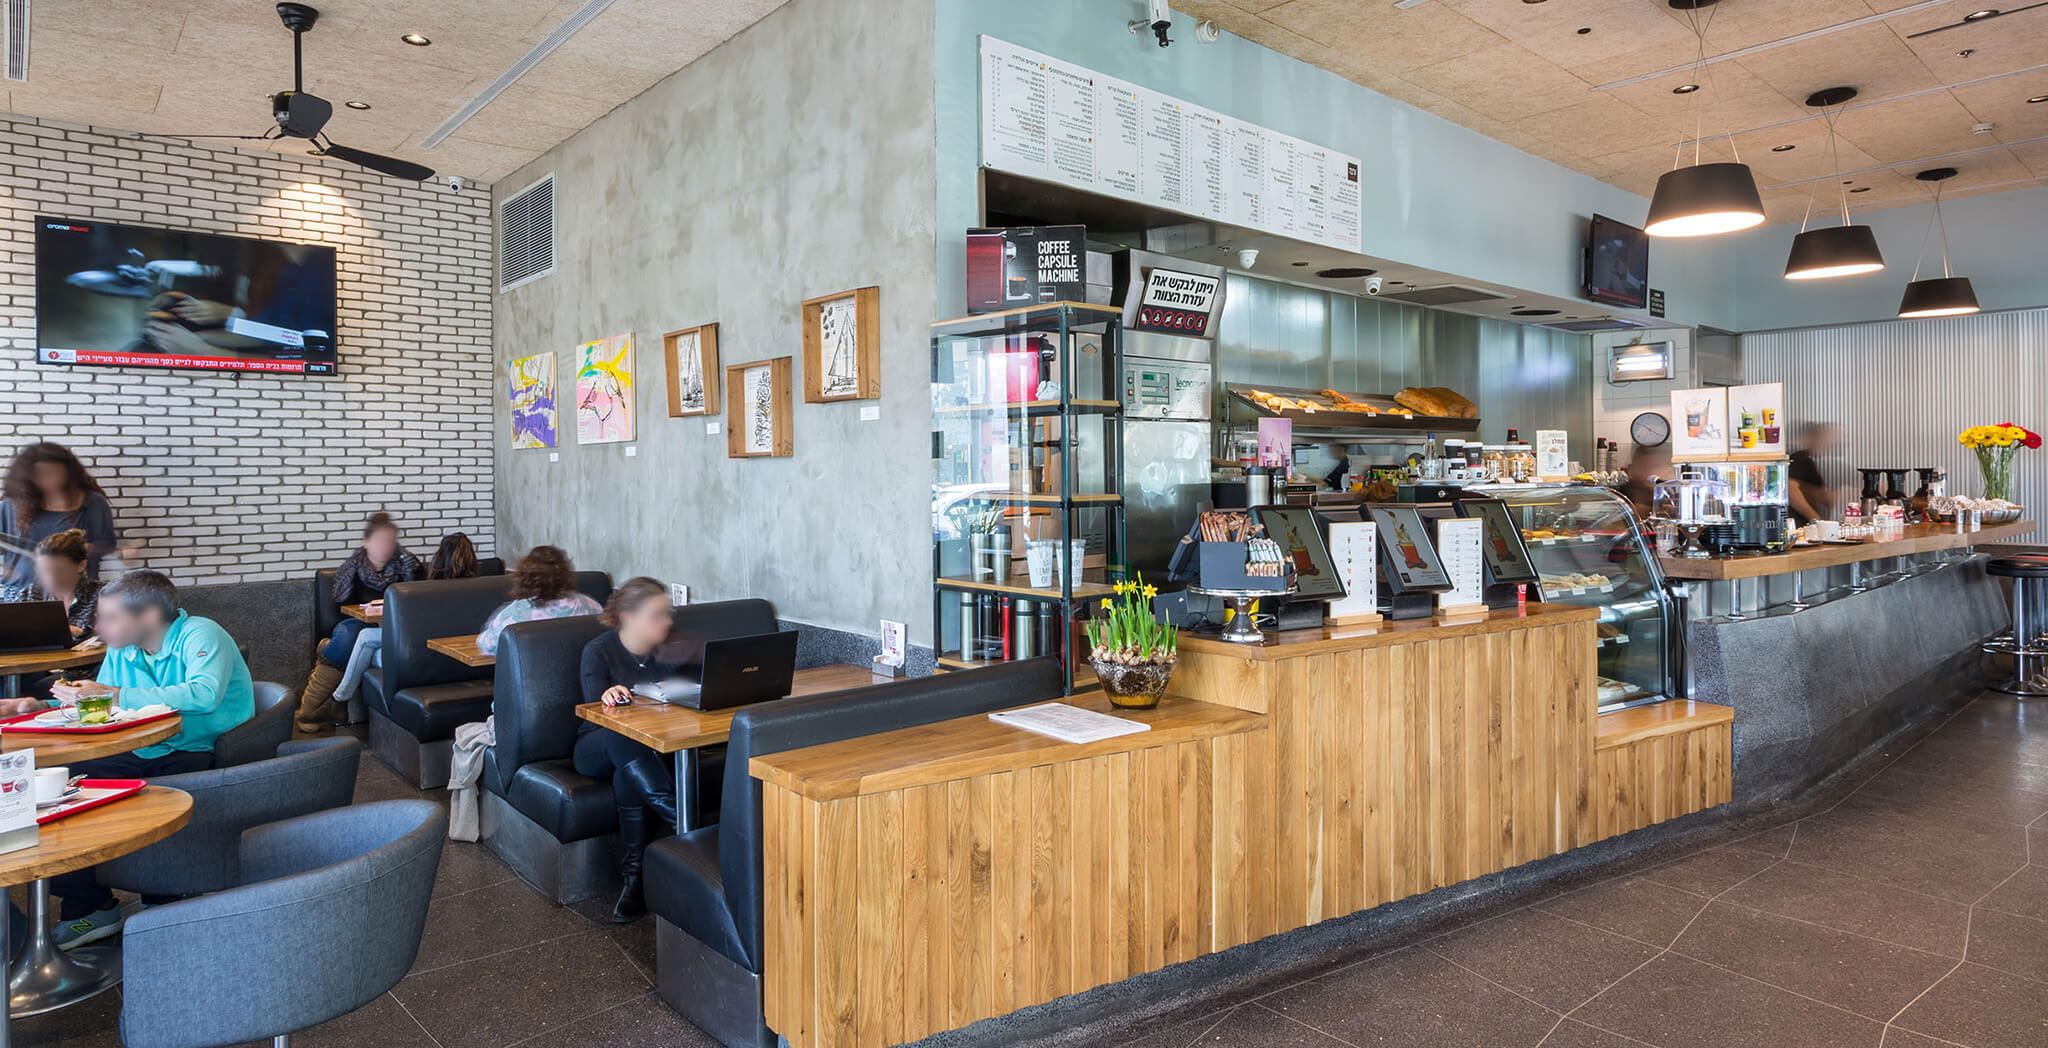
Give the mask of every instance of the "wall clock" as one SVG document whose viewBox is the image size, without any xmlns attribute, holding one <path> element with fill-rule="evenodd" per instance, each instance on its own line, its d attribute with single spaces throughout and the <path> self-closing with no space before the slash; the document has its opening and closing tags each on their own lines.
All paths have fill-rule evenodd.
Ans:
<svg viewBox="0 0 2048 1048">
<path fill-rule="evenodd" d="M 1647 411 L 1638 415 L 1631 423 L 1630 430 L 1632 441 L 1639 447 L 1657 447 L 1666 443 L 1670 437 L 1670 421 L 1663 415 L 1654 411 Z"/>
</svg>

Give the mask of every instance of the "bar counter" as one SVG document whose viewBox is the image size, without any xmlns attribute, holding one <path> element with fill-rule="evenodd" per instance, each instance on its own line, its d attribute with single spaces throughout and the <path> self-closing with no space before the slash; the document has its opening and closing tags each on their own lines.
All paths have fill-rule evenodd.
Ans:
<svg viewBox="0 0 2048 1048">
<path fill-rule="evenodd" d="M 1707 559 L 1680 558 L 1661 554 L 1658 560 L 1669 578 L 1706 581 L 1732 581 L 1829 568 L 1900 556 L 1944 551 L 2000 542 L 2029 534 L 2037 528 L 2035 522 L 2024 519 L 2010 523 L 1986 526 L 1977 531 L 1959 532 L 1949 525 L 1919 524 L 1905 526 L 1897 537 L 1873 540 L 1853 545 L 1824 544 L 1798 548 L 1784 553 Z"/>
<path fill-rule="evenodd" d="M 1595 714 L 1595 609 L 1534 604 L 1455 623 L 1406 622 L 1281 633 L 1254 647 L 1184 633 L 1176 676 L 1158 710 L 1130 715 L 1152 730 L 1089 744 L 1066 744 L 972 717 L 754 758 L 749 772 L 762 782 L 766 952 L 762 979 L 769 1026 L 796 1048 L 884 1045 L 908 1041 L 1510 867 L 1727 801 L 1732 778 L 1729 710 L 1683 701 L 1601 717 Z M 1101 696 L 1080 696 L 1074 703 L 1106 710 Z"/>
</svg>

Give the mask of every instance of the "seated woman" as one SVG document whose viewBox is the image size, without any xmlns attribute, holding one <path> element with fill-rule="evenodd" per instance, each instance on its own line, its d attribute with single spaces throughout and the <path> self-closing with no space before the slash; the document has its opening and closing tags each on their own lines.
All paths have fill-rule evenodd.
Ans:
<svg viewBox="0 0 2048 1048">
<path fill-rule="evenodd" d="M 329 595 L 336 604 L 377 604 L 390 584 L 418 580 L 424 571 L 419 560 L 400 545 L 398 527 L 390 515 L 382 511 L 371 514 L 364 524 L 361 544 L 337 568 Z M 299 734 L 318 734 L 332 729 L 334 694 L 361 634 L 371 627 L 356 618 L 342 617 L 329 638 L 316 652 L 314 667 L 300 699 L 295 721 Z"/>
<path fill-rule="evenodd" d="M 0 551 L 0 599 L 18 601 L 33 582 L 34 558 L 26 554 L 44 539 L 66 530 L 81 530 L 88 549 L 86 574 L 97 581 L 101 556 L 114 551 L 115 531 L 110 503 L 102 488 L 72 450 L 56 443 L 38 442 L 23 447 L 10 462 L 0 483 L 0 536 L 7 536 L 24 552 Z"/>
<path fill-rule="evenodd" d="M 518 562 L 513 571 L 512 600 L 494 611 L 478 634 L 478 648 L 482 653 L 494 655 L 499 636 L 506 627 L 521 622 L 596 614 L 602 610 L 597 601 L 577 589 L 574 568 L 564 551 L 553 545 L 535 546 Z"/>
<path fill-rule="evenodd" d="M 87 574 L 89 551 L 83 530 L 73 529 L 50 535 L 35 546 L 34 580 L 22 595 L 22 600 L 31 602 L 56 601 L 64 606 L 74 639 L 83 640 L 95 634 L 98 596 L 102 585 Z M 95 668 L 88 666 L 47 675 L 26 685 L 25 692 L 46 700 L 52 697 L 51 689 L 57 679 L 87 677 Z"/>
<path fill-rule="evenodd" d="M 479 575 L 480 569 L 473 544 L 463 532 L 454 532 L 444 537 L 427 565 L 425 579 L 430 580 L 470 578 Z M 372 627 L 360 630 L 340 680 L 333 692 L 333 702 L 349 703 L 354 701 L 364 675 L 371 666 L 381 666 L 381 628 Z M 359 713 L 359 709 L 353 707 L 351 713 Z M 360 720 L 360 715 L 351 719 Z"/>
<path fill-rule="evenodd" d="M 613 706 L 630 701 L 631 687 L 680 677 L 701 657 L 701 647 L 669 639 L 673 613 L 663 582 L 638 576 L 627 581 L 613 592 L 599 621 L 611 629 L 591 640 L 582 652 L 580 672 L 583 700 Z M 580 719 L 573 757 L 577 773 L 612 782 L 620 823 L 622 888 L 611 917 L 615 923 L 628 923 L 645 912 L 640 863 L 646 847 L 661 828 L 647 813 L 673 826 L 677 824 L 676 784 L 667 760 L 647 747 L 589 721 Z"/>
</svg>

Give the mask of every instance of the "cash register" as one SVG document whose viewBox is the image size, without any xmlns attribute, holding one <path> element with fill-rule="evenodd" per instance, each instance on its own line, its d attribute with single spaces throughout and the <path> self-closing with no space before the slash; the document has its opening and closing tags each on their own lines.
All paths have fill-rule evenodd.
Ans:
<svg viewBox="0 0 2048 1048">
<path fill-rule="evenodd" d="M 1275 629 L 1282 631 L 1323 626 L 1325 602 L 1345 597 L 1346 591 L 1328 547 L 1326 533 L 1329 516 L 1326 511 L 1301 505 L 1255 507 L 1252 512 L 1266 534 L 1280 545 L 1283 555 L 1290 559 L 1296 590 L 1275 611 Z"/>
</svg>

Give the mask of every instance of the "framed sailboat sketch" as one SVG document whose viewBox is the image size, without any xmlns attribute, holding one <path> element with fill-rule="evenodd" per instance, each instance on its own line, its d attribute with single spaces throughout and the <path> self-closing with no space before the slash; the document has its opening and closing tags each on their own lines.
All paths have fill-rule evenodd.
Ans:
<svg viewBox="0 0 2048 1048">
<path fill-rule="evenodd" d="M 793 440 L 790 429 L 791 411 L 791 357 L 786 357 L 729 366 L 724 369 L 728 457 L 790 457 L 793 453 Z"/>
<path fill-rule="evenodd" d="M 804 301 L 802 308 L 804 363 L 804 401 L 817 402 L 878 398 L 880 394 L 879 353 L 879 288 L 871 286 Z"/>
<path fill-rule="evenodd" d="M 662 336 L 668 383 L 668 414 L 672 417 L 715 414 L 719 413 L 721 376 L 718 354 L 718 325 L 714 323 L 668 333 Z"/>
</svg>

